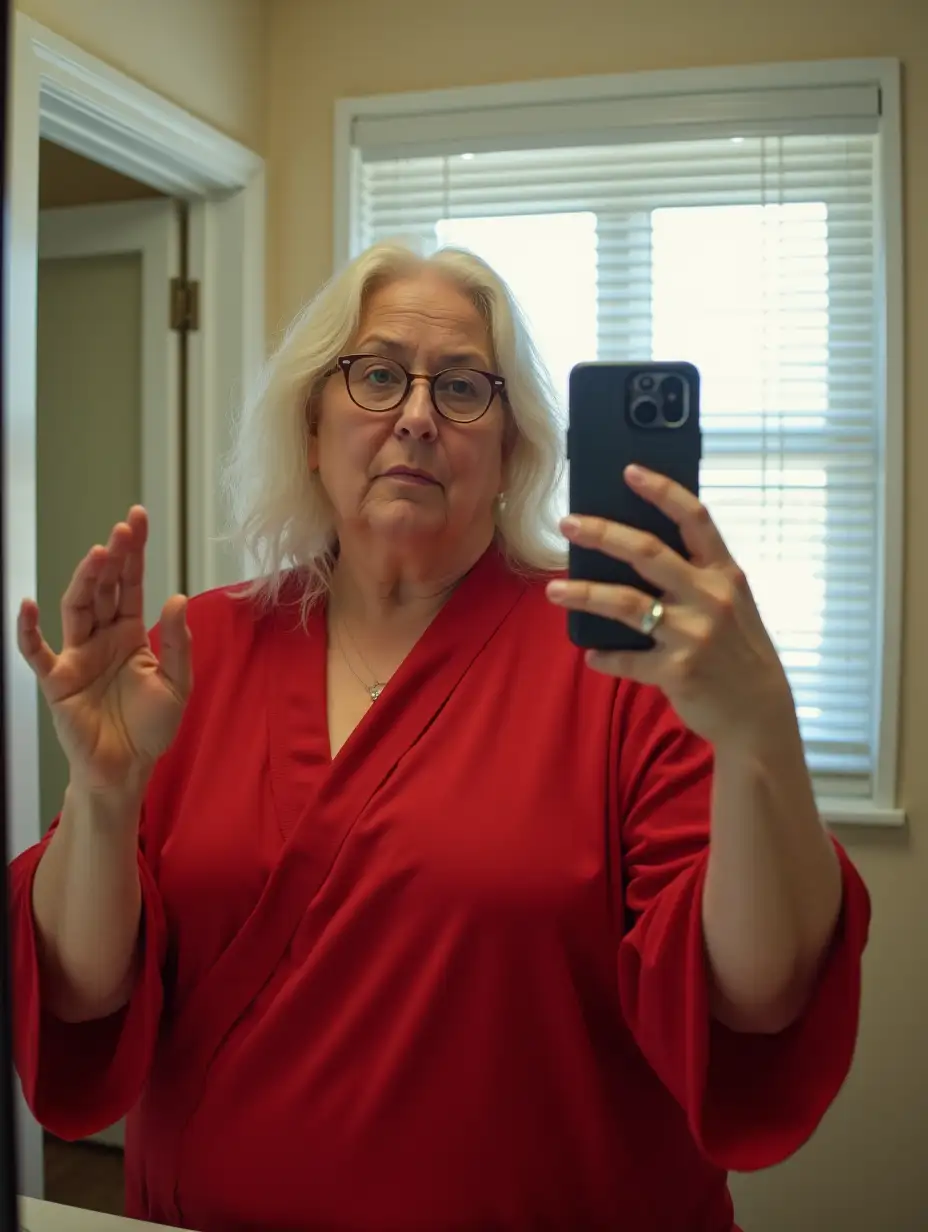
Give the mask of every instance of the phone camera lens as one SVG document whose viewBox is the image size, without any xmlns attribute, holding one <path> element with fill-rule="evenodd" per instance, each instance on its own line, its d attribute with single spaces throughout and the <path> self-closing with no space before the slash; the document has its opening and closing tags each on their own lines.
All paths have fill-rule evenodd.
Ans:
<svg viewBox="0 0 928 1232">
<path fill-rule="evenodd" d="M 667 377 L 662 381 L 660 391 L 664 421 L 669 424 L 680 424 L 685 417 L 684 392 L 683 382 L 678 377 Z"/>
<path fill-rule="evenodd" d="M 682 402 L 683 384 L 679 377 L 672 376 L 668 376 L 661 382 L 661 392 L 662 396 L 665 401 Z"/>
<path fill-rule="evenodd" d="M 666 423 L 674 425 L 678 425 L 684 420 L 685 409 L 681 401 L 665 403 L 663 411 L 663 418 Z"/>
<path fill-rule="evenodd" d="M 649 399 L 643 399 L 634 405 L 632 412 L 632 417 L 633 421 L 636 425 L 644 427 L 653 425 L 658 420 L 658 408 L 655 402 Z"/>
<path fill-rule="evenodd" d="M 651 391 L 654 387 L 654 377 L 648 374 L 642 374 L 638 380 L 639 389 L 644 392 Z"/>
</svg>

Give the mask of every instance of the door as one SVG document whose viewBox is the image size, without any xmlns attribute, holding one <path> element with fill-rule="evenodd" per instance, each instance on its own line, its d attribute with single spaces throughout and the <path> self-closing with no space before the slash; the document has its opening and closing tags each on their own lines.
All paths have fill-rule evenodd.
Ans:
<svg viewBox="0 0 928 1232">
<path fill-rule="evenodd" d="M 40 213 L 37 332 L 37 517 L 38 600 L 45 634 L 54 647 L 61 643 L 59 600 L 78 560 L 95 542 L 104 542 L 110 528 L 135 503 L 145 503 L 152 523 L 147 562 L 146 621 L 154 624 L 166 597 L 181 587 L 181 441 L 180 336 L 170 328 L 170 286 L 180 267 L 179 219 L 175 202 L 158 201 L 46 211 Z M 60 808 L 68 773 L 46 708 L 41 706 L 39 724 L 40 803 L 43 829 Z M 121 1143 L 121 1127 L 102 1136 L 104 1141 Z"/>
<path fill-rule="evenodd" d="M 147 559 L 146 621 L 156 622 L 164 600 L 181 585 L 181 335 L 171 327 L 172 283 L 181 272 L 181 228 L 178 204 L 169 199 L 41 211 L 39 221 L 38 444 L 61 461 L 72 451 L 75 463 L 54 474 L 59 489 L 37 494 L 40 517 L 45 496 L 61 506 L 66 494 L 74 498 L 71 527 L 59 527 L 83 551 L 104 534 L 112 522 L 125 514 L 124 496 L 142 502 L 150 512 L 151 530 Z M 108 466 L 106 454 L 90 447 L 110 432 L 110 447 L 129 451 Z M 118 464 L 131 465 L 131 480 L 117 476 Z M 102 486 L 98 493 L 91 492 L 90 475 Z M 42 295 L 50 296 L 43 315 Z"/>
</svg>

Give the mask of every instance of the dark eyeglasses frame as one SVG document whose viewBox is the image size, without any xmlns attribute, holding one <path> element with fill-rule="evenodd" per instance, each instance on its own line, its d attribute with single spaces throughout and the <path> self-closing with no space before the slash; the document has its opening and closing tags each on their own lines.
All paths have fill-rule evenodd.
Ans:
<svg viewBox="0 0 928 1232">
<path fill-rule="evenodd" d="M 363 353 L 339 356 L 334 367 L 323 374 L 327 377 L 341 370 L 348 395 L 354 403 L 362 409 L 374 414 L 390 413 L 400 407 L 408 397 L 415 380 L 424 380 L 428 382 L 431 402 L 436 412 L 450 423 L 467 424 L 476 422 L 486 414 L 496 396 L 505 397 L 505 378 L 493 372 L 460 366 L 445 369 L 433 375 L 412 373 L 396 360 L 389 357 L 373 354 Z M 351 366 L 359 359 L 376 359 L 397 366 L 406 376 L 406 384 L 399 398 L 391 406 L 373 409 L 363 406 L 354 396 L 350 387 L 349 374 Z M 468 419 L 455 418 L 444 413 L 438 405 L 436 397 L 436 383 L 449 372 L 473 372 L 486 378 L 492 387 L 486 407 L 478 414 Z"/>
</svg>

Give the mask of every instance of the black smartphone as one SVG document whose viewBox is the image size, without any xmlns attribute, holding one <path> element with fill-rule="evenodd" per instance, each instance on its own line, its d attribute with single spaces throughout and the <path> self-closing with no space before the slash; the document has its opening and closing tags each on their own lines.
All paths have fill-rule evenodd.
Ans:
<svg viewBox="0 0 928 1232">
<path fill-rule="evenodd" d="M 677 525 L 634 493 L 624 480 L 624 469 L 635 463 L 666 476 L 698 495 L 701 440 L 699 416 L 700 380 L 696 367 L 688 362 L 651 362 L 633 363 L 590 362 L 577 365 L 570 372 L 567 445 L 570 511 L 623 523 L 657 536 L 677 553 L 687 555 Z M 568 635 L 579 647 L 606 650 L 650 650 L 653 638 L 619 622 L 583 612 L 568 612 Z M 599 552 L 569 544 L 569 577 L 635 587 L 657 597 L 659 592 L 628 565 Z"/>
</svg>

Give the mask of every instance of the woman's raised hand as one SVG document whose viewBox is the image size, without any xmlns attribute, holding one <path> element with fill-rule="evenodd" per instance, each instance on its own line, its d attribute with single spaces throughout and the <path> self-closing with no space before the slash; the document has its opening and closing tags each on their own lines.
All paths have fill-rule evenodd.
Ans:
<svg viewBox="0 0 928 1232">
<path fill-rule="evenodd" d="M 160 621 L 160 659 L 153 653 L 143 618 L 144 559 L 149 524 L 145 510 L 137 506 L 112 530 L 107 546 L 94 546 L 78 565 L 61 601 L 63 646 L 56 654 L 41 635 L 38 605 L 30 599 L 21 604 L 17 628 L 19 649 L 35 674 L 50 707 L 57 735 L 70 767 L 72 786 L 91 792 L 136 794 L 143 787 L 157 759 L 167 750 L 177 731 L 192 684 L 190 641 L 184 596 L 176 595 L 165 604 Z"/>
</svg>

